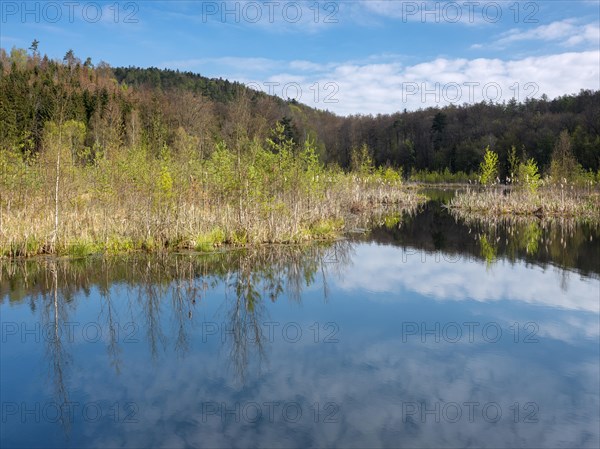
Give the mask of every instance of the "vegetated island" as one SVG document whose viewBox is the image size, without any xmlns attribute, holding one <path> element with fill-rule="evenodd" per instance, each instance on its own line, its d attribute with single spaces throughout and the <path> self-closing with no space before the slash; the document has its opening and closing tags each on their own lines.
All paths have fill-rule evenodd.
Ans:
<svg viewBox="0 0 600 449">
<path fill-rule="evenodd" d="M 535 159 L 519 160 L 514 146 L 509 153 L 509 161 L 510 174 L 508 178 L 509 184 L 498 185 L 498 155 L 487 147 L 480 169 L 480 180 L 484 187 L 476 189 L 467 189 L 460 192 L 449 202 L 449 207 L 459 216 L 466 217 L 471 216 L 485 218 L 504 215 L 545 219 L 564 218 L 600 224 L 600 191 L 598 187 L 600 178 L 591 171 L 586 172 L 574 157 L 570 137 L 567 131 L 562 131 L 553 152 L 553 158 L 546 176 L 542 178 Z"/>
<path fill-rule="evenodd" d="M 36 40 L 29 49 L 0 50 L 0 257 L 19 257 L 46 254 L 88 255 L 94 253 L 119 253 L 136 250 L 212 250 L 226 244 L 238 246 L 274 242 L 286 243 L 336 238 L 349 229 L 367 227 L 375 221 L 399 223 L 402 213 L 414 211 L 425 200 L 416 187 L 425 182 L 488 182 L 509 178 L 508 156 L 516 158 L 519 171 L 533 160 L 545 167 L 552 163 L 561 128 L 566 128 L 577 170 L 573 183 L 586 179 L 587 199 L 572 196 L 573 189 L 561 188 L 561 204 L 583 204 L 580 209 L 553 209 L 556 213 L 597 216 L 597 186 L 600 179 L 600 140 L 598 124 L 600 92 L 583 91 L 578 95 L 516 103 L 463 105 L 384 115 L 343 117 L 247 88 L 243 84 L 171 70 L 120 68 L 77 58 L 71 49 L 60 62 L 41 55 Z M 452 207 L 473 211 L 485 193 L 458 195 Z M 496 170 L 486 174 L 480 161 L 496 154 Z M 534 192 L 543 199 L 545 187 Z M 530 122 L 536 123 L 534 134 Z"/>
</svg>

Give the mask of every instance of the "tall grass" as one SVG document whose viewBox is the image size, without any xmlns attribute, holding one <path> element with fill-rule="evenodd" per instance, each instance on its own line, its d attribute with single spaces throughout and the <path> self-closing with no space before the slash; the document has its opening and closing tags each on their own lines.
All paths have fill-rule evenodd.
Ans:
<svg viewBox="0 0 600 449">
<path fill-rule="evenodd" d="M 23 156 L 19 151 L 3 151 L 0 158 L 0 257 L 31 256 L 44 253 L 82 255 L 100 252 L 117 253 L 135 250 L 192 249 L 207 251 L 224 244 L 240 246 L 257 243 L 292 242 L 332 238 L 343 232 L 352 215 L 369 213 L 381 208 L 412 209 L 423 200 L 415 191 L 403 186 L 399 175 L 392 170 L 370 170 L 365 173 L 347 173 L 335 168 L 326 168 L 320 162 L 310 141 L 298 150 L 284 137 L 279 126 L 272 138 L 265 141 L 241 139 L 233 149 L 219 143 L 208 158 L 201 159 L 196 152 L 184 148 L 174 152 L 166 146 L 158 151 L 142 145 L 106 154 L 82 151 L 69 139 L 65 145 L 57 145 L 50 134 L 46 150 L 39 156 Z M 60 153 L 60 167 L 54 162 Z M 58 179 L 58 198 L 54 191 Z M 59 225 L 55 231 L 56 215 Z"/>
<path fill-rule="evenodd" d="M 499 187 L 478 190 L 468 189 L 458 193 L 449 203 L 449 207 L 460 215 L 499 216 L 507 215 L 520 216 L 559 217 L 569 217 L 596 223 L 600 223 L 600 193 L 597 189 L 585 188 L 578 188 L 573 185 L 566 186 L 547 185 L 535 191 L 521 188 L 504 189 Z"/>
</svg>

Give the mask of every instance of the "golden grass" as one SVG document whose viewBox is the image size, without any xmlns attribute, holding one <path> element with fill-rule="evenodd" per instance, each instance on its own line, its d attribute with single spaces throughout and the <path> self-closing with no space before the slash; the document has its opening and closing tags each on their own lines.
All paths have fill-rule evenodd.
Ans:
<svg viewBox="0 0 600 449">
<path fill-rule="evenodd" d="M 506 189 L 496 188 L 476 190 L 468 189 L 458 193 L 448 204 L 449 208 L 460 216 L 471 215 L 483 217 L 506 216 L 535 216 L 541 218 L 571 218 L 600 223 L 600 193 L 596 190 L 586 189 L 551 187 L 545 187 L 534 193 L 521 189 Z"/>
<path fill-rule="evenodd" d="M 149 193 L 123 189 L 108 200 L 93 192 L 86 183 L 69 185 L 69 195 L 61 198 L 59 206 L 59 231 L 54 245 L 54 200 L 44 189 L 30 190 L 22 204 L 12 204 L 10 209 L 4 208 L 0 233 L 0 257 L 28 257 L 43 254 L 82 256 L 97 253 L 115 254 L 140 250 L 153 251 L 190 249 L 200 251 L 212 251 L 222 245 L 242 246 L 265 243 L 295 243 L 313 240 L 329 240 L 337 238 L 347 230 L 367 221 L 374 215 L 387 212 L 412 211 L 426 199 L 414 189 L 376 179 L 362 179 L 354 175 L 337 173 L 327 184 L 320 198 L 286 194 L 278 195 L 265 202 L 243 201 L 230 198 L 222 199 L 194 186 L 176 192 L 169 201 L 163 204 Z"/>
</svg>

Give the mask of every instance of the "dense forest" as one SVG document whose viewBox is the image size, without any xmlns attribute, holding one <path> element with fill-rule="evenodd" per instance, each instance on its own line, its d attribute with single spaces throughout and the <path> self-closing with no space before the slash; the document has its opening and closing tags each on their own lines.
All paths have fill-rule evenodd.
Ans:
<svg viewBox="0 0 600 449">
<path fill-rule="evenodd" d="M 275 123 L 283 124 L 285 137 L 291 139 L 298 150 L 309 139 L 322 163 L 336 164 L 345 169 L 352 166 L 352 151 L 365 145 L 376 166 L 401 167 L 406 175 L 415 170 L 431 170 L 472 173 L 477 171 L 487 146 L 498 154 L 500 178 L 507 176 L 509 151 L 514 146 L 520 159 L 534 158 L 543 173 L 549 172 L 554 147 L 562 130 L 569 132 L 573 154 L 583 170 L 597 172 L 600 167 L 600 93 L 587 90 L 550 100 L 544 96 L 521 103 L 515 101 L 499 104 L 483 103 L 399 112 L 385 115 L 356 115 L 344 117 L 252 90 L 239 83 L 220 79 L 210 79 L 193 73 L 153 68 L 112 68 L 103 61 L 95 65 L 88 57 L 84 62 L 69 50 L 62 61 L 55 61 L 39 53 L 36 40 L 30 49 L 0 50 L 0 149 L 18 149 L 24 154 L 39 154 L 44 144 L 44 130 L 48 122 L 63 123 L 74 121 L 82 125 L 82 140 L 78 143 L 90 161 L 100 154 L 119 152 L 122 148 L 142 145 L 157 156 L 165 146 L 176 152 L 191 146 L 203 159 L 210 155 L 219 141 L 235 149 L 241 139 L 267 138 Z"/>
</svg>

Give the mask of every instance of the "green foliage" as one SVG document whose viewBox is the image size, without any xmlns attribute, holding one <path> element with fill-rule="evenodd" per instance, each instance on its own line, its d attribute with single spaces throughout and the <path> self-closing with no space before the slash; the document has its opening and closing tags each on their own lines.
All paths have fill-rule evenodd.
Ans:
<svg viewBox="0 0 600 449">
<path fill-rule="evenodd" d="M 10 53 L 10 62 L 15 69 L 20 71 L 25 70 L 27 62 L 27 51 L 24 49 L 17 48 L 13 46 Z"/>
<path fill-rule="evenodd" d="M 215 228 L 208 233 L 199 234 L 195 239 L 194 243 L 194 247 L 197 251 L 206 252 L 210 252 L 215 250 L 219 246 L 225 242 L 226 238 L 225 232 L 219 228 Z"/>
<path fill-rule="evenodd" d="M 89 149 L 83 146 L 86 133 L 86 127 L 84 123 L 74 120 L 69 120 L 64 123 L 60 124 L 53 121 L 49 121 L 45 123 L 43 135 L 44 146 L 46 150 L 45 155 L 49 158 L 48 163 L 55 160 L 58 152 L 61 156 L 61 164 L 67 168 L 72 166 L 77 163 L 86 163 L 89 157 Z"/>
<path fill-rule="evenodd" d="M 524 231 L 523 236 L 523 245 L 522 245 L 528 254 L 536 254 L 538 250 L 539 245 L 542 235 L 542 230 L 537 222 L 532 222 L 527 225 Z"/>
<path fill-rule="evenodd" d="M 398 214 L 392 214 L 390 215 L 386 215 L 384 218 L 384 225 L 387 229 L 391 230 L 396 229 L 398 228 L 401 221 L 401 216 Z"/>
<path fill-rule="evenodd" d="M 58 250 L 60 254 L 68 255 L 72 257 L 84 257 L 101 252 L 102 250 L 101 246 L 97 243 L 89 239 L 77 239 L 76 241 L 70 242 L 63 248 Z"/>
<path fill-rule="evenodd" d="M 351 159 L 351 167 L 352 171 L 362 176 L 367 176 L 373 173 L 374 169 L 373 159 L 372 158 L 368 147 L 365 143 L 358 149 L 356 148 L 352 150 Z"/>
<path fill-rule="evenodd" d="M 107 241 L 104 248 L 106 254 L 110 255 L 114 255 L 131 252 L 135 250 L 136 246 L 131 238 L 126 237 L 122 237 L 115 235 L 111 235 Z"/>
<path fill-rule="evenodd" d="M 244 246 L 248 244 L 248 233 L 245 231 L 242 230 L 238 231 L 234 231 L 231 236 L 230 240 L 232 245 L 239 246 Z"/>
<path fill-rule="evenodd" d="M 576 171 L 570 171 L 569 164 L 555 163 L 552 168 L 553 146 L 560 144 L 559 132 L 567 127 L 571 131 L 571 154 L 586 172 L 600 170 L 600 135 L 593 119 L 600 99 L 600 92 L 584 90 L 577 94 L 553 99 L 529 99 L 527 103 L 487 104 L 371 116 L 338 117 L 331 113 L 312 109 L 299 103 L 288 102 L 222 79 L 209 79 L 193 73 L 153 68 L 110 68 L 106 63 L 92 64 L 90 58 L 83 58 L 84 63 L 71 51 L 66 52 L 63 59 L 53 61 L 39 54 L 36 40 L 29 50 L 15 48 L 0 53 L 0 149 L 15 148 L 41 154 L 45 150 L 43 138 L 45 122 L 63 123 L 72 120 L 85 125 L 84 142 L 74 154 L 77 163 L 87 163 L 94 160 L 96 153 L 104 152 L 109 157 L 145 143 L 148 154 L 157 157 L 165 144 L 171 149 L 173 158 L 189 159 L 192 153 L 198 153 L 201 160 L 208 156 L 215 142 L 225 141 L 236 154 L 247 150 L 249 142 L 256 138 L 263 142 L 271 125 L 277 120 L 283 128 L 282 140 L 273 139 L 277 146 L 292 141 L 291 151 L 301 151 L 305 138 L 313 141 L 321 162 L 337 164 L 344 168 L 364 165 L 352 158 L 351 149 L 366 145 L 372 167 L 403 166 L 407 174 L 413 169 L 471 173 L 478 171 L 482 148 L 494 141 L 494 148 L 509 149 L 518 145 L 526 146 L 541 167 L 550 167 L 554 181 L 559 177 L 578 184 Z M 497 176 L 516 174 L 509 160 L 512 151 L 500 150 L 499 155 L 503 163 Z M 239 138 L 242 134 L 248 138 L 244 143 Z"/>
<path fill-rule="evenodd" d="M 33 51 L 32 52 L 34 56 L 37 55 L 38 51 L 39 44 L 40 42 L 36 39 L 35 38 L 32 42 L 31 46 L 28 48 Z"/>
<path fill-rule="evenodd" d="M 29 236 L 21 241 L 13 241 L 7 244 L 3 242 L 0 245 L 0 257 L 29 257 L 37 255 L 41 253 L 44 246 L 44 242 L 34 236 Z"/>
<path fill-rule="evenodd" d="M 226 103 L 235 99 L 241 92 L 246 93 L 251 93 L 252 97 L 259 98 L 265 96 L 265 94 L 248 89 L 240 83 L 221 79 L 210 79 L 192 72 L 182 72 L 168 69 L 148 68 L 125 67 L 113 69 L 114 75 L 117 81 L 135 87 L 146 86 L 158 90 L 164 90 L 183 89 L 200 93 L 208 98 L 212 100 Z"/>
<path fill-rule="evenodd" d="M 525 162 L 519 165 L 519 175 L 518 177 L 521 183 L 527 188 L 530 193 L 536 193 L 538 189 L 541 184 L 541 179 L 536 161 L 532 157 Z"/>
<path fill-rule="evenodd" d="M 562 124 L 562 116 L 569 117 L 569 129 L 574 129 L 569 152 L 566 140 L 555 148 L 556 161 L 576 159 L 587 171 L 578 171 L 572 182 L 589 186 L 600 181 L 597 153 L 600 148 L 600 137 L 589 123 L 589 113 L 595 111 L 600 94 L 588 91 L 555 101 L 533 100 L 526 106 L 483 105 L 371 117 L 344 118 L 280 100 L 222 80 L 209 80 L 198 75 L 151 69 L 115 69 L 86 60 L 83 68 L 73 52 L 66 52 L 64 61 L 54 61 L 16 49 L 9 54 L 0 50 L 0 244 L 4 253 L 33 254 L 48 251 L 56 196 L 59 208 L 61 237 L 68 237 L 74 246 L 68 249 L 68 239 L 60 240 L 60 250 L 82 255 L 99 242 L 107 253 L 139 249 L 152 250 L 168 247 L 193 247 L 206 243 L 296 241 L 316 235 L 331 236 L 339 229 L 337 221 L 350 210 L 364 211 L 383 198 L 387 204 L 402 198 L 400 166 L 412 174 L 410 180 L 425 182 L 464 182 L 474 178 L 481 158 L 481 148 L 493 141 L 496 148 L 512 149 L 499 155 L 513 170 L 516 157 L 515 144 L 526 144 L 540 167 L 551 166 L 549 156 Z M 536 164 L 523 172 L 535 191 L 540 180 Z M 481 164 L 492 168 L 486 178 L 493 182 L 499 171 L 497 159 Z M 533 119 L 540 133 L 528 132 Z M 60 179 L 58 196 L 54 193 L 58 174 Z M 456 120 L 459 112 L 466 120 Z"/>
<path fill-rule="evenodd" d="M 200 142 L 199 137 L 188 134 L 183 127 L 178 127 L 175 133 L 173 148 L 174 151 L 181 160 L 190 161 L 197 157 L 197 150 L 199 146 Z"/>
<path fill-rule="evenodd" d="M 482 235 L 480 238 L 480 244 L 482 257 L 486 260 L 488 267 L 492 265 L 496 261 L 497 257 L 497 249 L 495 245 L 492 241 L 488 239 L 486 235 Z"/>
<path fill-rule="evenodd" d="M 168 201 L 172 198 L 173 194 L 173 181 L 170 170 L 170 156 L 169 151 L 167 147 L 163 147 L 161 152 L 160 173 L 158 179 L 158 184 L 159 190 L 161 197 Z"/>
<path fill-rule="evenodd" d="M 275 126 L 275 127 L 271 132 L 271 137 L 267 139 L 267 143 L 269 148 L 275 153 L 283 153 L 285 154 L 293 152 L 295 145 L 290 132 L 286 127 L 286 123 L 282 121 L 278 121 Z"/>
<path fill-rule="evenodd" d="M 496 182 L 498 174 L 498 154 L 490 150 L 489 146 L 485 149 L 484 159 L 480 166 L 480 182 L 484 185 L 490 185 Z"/>
<path fill-rule="evenodd" d="M 319 159 L 314 141 L 309 140 L 307 139 L 302 150 L 299 155 L 299 160 L 301 168 L 302 178 L 302 190 L 309 198 L 313 198 L 318 200 L 322 199 L 325 190 L 324 179 L 325 170 Z"/>
<path fill-rule="evenodd" d="M 470 181 L 476 181 L 478 177 L 477 173 L 472 174 L 468 174 L 461 171 L 454 173 L 452 173 L 448 167 L 441 171 L 434 171 L 424 170 L 418 171 L 414 168 L 413 168 L 408 179 L 413 182 L 434 183 L 466 183 Z"/>
<path fill-rule="evenodd" d="M 556 144 L 553 150 L 550 172 L 553 182 L 566 184 L 574 181 L 581 176 L 583 169 L 578 163 L 573 154 L 571 139 L 567 130 L 563 130 L 560 134 Z"/>
<path fill-rule="evenodd" d="M 19 197 L 18 193 L 23 184 L 27 185 L 35 182 L 31 177 L 29 167 L 22 155 L 20 151 L 12 149 L 0 150 L 0 208 L 4 205 L 14 202 Z"/>
<path fill-rule="evenodd" d="M 512 145 L 510 150 L 508 154 L 508 164 L 509 176 L 514 183 L 515 178 L 516 179 L 518 172 L 520 161 L 518 157 L 515 145 Z"/>
<path fill-rule="evenodd" d="M 321 239 L 331 239 L 336 237 L 341 229 L 343 229 L 344 222 L 340 219 L 337 220 L 328 219 L 324 220 L 320 220 L 312 225 L 310 227 L 309 233 L 312 238 Z"/>
</svg>

